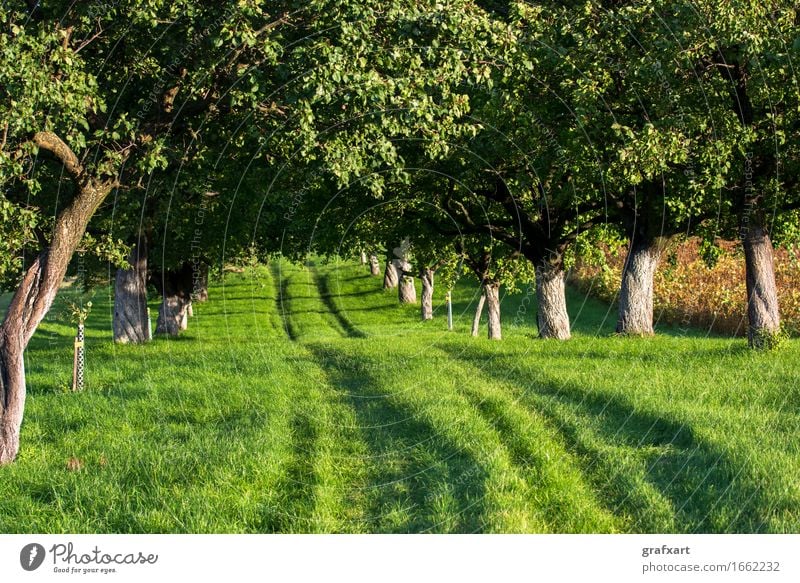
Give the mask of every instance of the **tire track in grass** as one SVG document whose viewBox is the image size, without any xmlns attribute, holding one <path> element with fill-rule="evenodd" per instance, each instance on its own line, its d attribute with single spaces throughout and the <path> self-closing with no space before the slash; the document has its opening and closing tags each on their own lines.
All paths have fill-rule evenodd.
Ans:
<svg viewBox="0 0 800 583">
<path fill-rule="evenodd" d="M 521 373 L 518 366 L 504 366 L 505 362 L 501 357 L 483 352 L 474 347 L 454 346 L 442 346 L 441 349 L 471 368 L 476 378 L 494 379 L 507 389 L 516 406 L 542 416 L 554 436 L 561 436 L 563 447 L 567 450 L 595 494 L 594 498 L 610 513 L 622 520 L 625 531 L 657 532 L 675 530 L 674 509 L 668 500 L 655 488 L 644 479 L 641 460 L 613 444 L 603 440 L 594 432 L 592 427 L 582 422 L 582 415 L 564 406 L 550 395 L 539 395 L 543 379 L 532 380 L 530 384 L 521 384 L 513 375 Z"/>
<path fill-rule="evenodd" d="M 289 278 L 283 276 L 282 262 L 281 258 L 270 262 L 270 272 L 275 288 L 276 305 L 278 316 L 281 320 L 283 328 L 288 338 L 292 341 L 296 341 L 298 337 L 297 332 L 291 320 L 287 308 Z"/>
<path fill-rule="evenodd" d="M 368 449 L 364 462 L 368 464 L 368 484 L 365 488 L 368 499 L 366 521 L 369 532 L 418 532 L 428 530 L 448 532 L 481 532 L 484 528 L 486 471 L 466 447 L 453 441 L 407 404 L 389 394 L 380 394 L 376 391 L 387 389 L 381 379 L 372 374 L 369 363 L 331 346 L 317 343 L 309 347 L 328 378 L 329 384 L 346 393 L 344 398 L 355 413 L 357 428 Z"/>
<path fill-rule="evenodd" d="M 302 532 L 314 529 L 311 523 L 316 503 L 313 487 L 317 481 L 312 462 L 316 452 L 317 431 L 306 415 L 298 412 L 296 403 L 305 401 L 306 387 L 302 382 L 291 382 L 280 388 L 272 404 L 273 412 L 264 418 L 264 423 L 269 425 L 264 431 L 272 436 L 272 442 L 264 452 L 269 455 L 259 463 L 250 457 L 239 466 L 244 469 L 252 466 L 253 479 L 243 484 L 240 491 L 241 495 L 257 501 L 247 521 L 247 530 L 253 532 Z M 261 293 L 260 299 L 276 336 L 258 341 L 268 341 L 266 352 L 259 342 L 259 351 L 251 354 L 251 358 L 273 362 L 264 379 L 298 379 L 298 375 L 292 364 L 292 356 L 297 350 L 294 329 L 288 310 L 287 279 L 280 261 L 276 260 L 250 275 L 243 288 L 251 293 L 233 297 L 240 302 L 247 301 L 251 309 L 258 287 L 272 289 L 273 293 Z M 238 353 L 238 349 L 231 343 L 231 353 Z M 275 392 L 276 387 L 263 388 Z M 275 359 L 276 351 L 281 357 Z M 252 339 L 246 336 L 245 342 Z"/>
<path fill-rule="evenodd" d="M 291 420 L 287 423 L 290 450 L 283 475 L 278 485 L 278 503 L 270 505 L 262 519 L 260 530 L 270 532 L 363 532 L 362 505 L 358 502 L 361 465 L 354 461 L 363 457 L 364 447 L 357 434 L 347 428 L 355 426 L 351 411 L 337 399 L 336 394 L 326 383 L 328 379 L 303 341 L 305 330 L 320 325 L 319 315 L 328 311 L 317 308 L 316 303 L 322 304 L 322 299 L 313 293 L 318 287 L 296 279 L 304 275 L 297 266 L 276 261 L 270 266 L 277 293 L 277 304 L 287 337 L 292 341 L 291 352 L 283 361 L 292 371 L 294 393 L 290 407 Z M 327 320 L 323 320 L 338 338 L 341 334 Z M 296 308 L 299 299 L 302 308 Z"/>
<path fill-rule="evenodd" d="M 266 532 L 317 533 L 360 532 L 364 529 L 361 518 L 362 505 L 359 501 L 359 468 L 352 462 L 361 456 L 360 443 L 342 427 L 342 419 L 347 420 L 347 412 L 324 396 L 310 393 L 295 396 L 297 401 L 287 425 L 289 432 L 288 457 L 283 474 L 276 487 L 277 497 L 262 518 L 261 530 Z"/>
<path fill-rule="evenodd" d="M 486 366 L 486 354 L 450 348 L 455 357 L 475 365 L 476 357 L 485 365 L 479 368 L 488 376 L 504 381 L 520 403 L 547 417 L 552 427 L 561 433 L 570 449 L 583 460 L 583 470 L 603 498 L 611 502 L 609 508 L 627 520 L 629 530 L 646 532 L 693 531 L 703 524 L 727 524 L 727 508 L 717 508 L 719 491 L 725 491 L 730 504 L 736 505 L 736 500 L 745 500 L 748 508 L 743 512 L 738 525 L 725 526 L 722 530 L 748 532 L 758 523 L 759 492 L 749 489 L 737 476 L 736 469 L 718 448 L 698 438 L 688 425 L 675 420 L 635 408 L 623 398 L 603 392 L 596 393 L 570 383 L 559 383 L 546 375 L 526 370 L 500 357 L 495 358 L 491 367 Z M 713 511 L 719 517 L 709 516 L 709 509 Z M 513 379 L 508 371 L 514 371 Z"/>
<path fill-rule="evenodd" d="M 277 503 L 270 504 L 258 524 L 258 531 L 263 532 L 279 533 L 294 532 L 307 532 L 315 529 L 316 487 L 319 483 L 315 470 L 314 459 L 318 454 L 317 441 L 320 433 L 311 420 L 312 416 L 308 411 L 300 412 L 295 405 L 291 409 L 291 418 L 286 427 L 288 434 L 288 453 L 283 472 L 275 488 L 278 498 Z M 305 352 L 297 342 L 298 336 L 290 315 L 289 276 L 285 275 L 281 258 L 271 261 L 269 268 L 270 274 L 275 291 L 275 303 L 277 314 L 287 338 L 292 341 L 295 351 Z M 307 391 L 303 391 L 297 400 L 304 403 L 312 404 Z"/>
<path fill-rule="evenodd" d="M 366 334 L 354 326 L 347 316 L 343 314 L 337 305 L 329 285 L 329 274 L 321 274 L 315 263 L 310 263 L 312 274 L 317 287 L 318 292 L 322 301 L 331 314 L 336 320 L 341 329 L 341 333 L 344 337 L 353 338 L 366 338 Z"/>
<path fill-rule="evenodd" d="M 258 531 L 270 533 L 303 532 L 308 530 L 314 514 L 315 499 L 314 490 L 318 481 L 314 471 L 313 460 L 316 454 L 316 441 L 319 433 L 308 417 L 293 411 L 286 426 L 289 436 L 287 440 L 287 460 L 284 464 L 284 469 L 275 487 L 276 500 L 269 504 L 258 525 Z"/>
<path fill-rule="evenodd" d="M 355 428 L 356 423 L 353 413 L 328 383 L 326 373 L 319 365 L 313 352 L 298 343 L 296 354 L 289 363 L 295 370 L 295 379 L 305 388 L 293 401 L 293 459 L 289 476 L 285 483 L 286 491 L 300 489 L 303 493 L 294 495 L 297 502 L 290 530 L 294 532 L 364 532 L 362 493 L 360 486 L 364 480 L 364 458 L 366 447 Z"/>
<path fill-rule="evenodd" d="M 281 280 L 281 302 L 284 318 L 287 323 L 287 331 L 292 339 L 299 342 L 323 339 L 335 339 L 356 336 L 360 333 L 337 311 L 334 301 L 330 296 L 324 297 L 312 261 L 303 266 L 282 261 L 279 265 Z"/>
<path fill-rule="evenodd" d="M 585 482 L 583 474 L 577 469 L 580 462 L 567 451 L 554 432 L 548 431 L 547 420 L 514 400 L 494 379 L 488 378 L 472 365 L 455 367 L 448 372 L 457 380 L 460 391 L 486 422 L 498 435 L 498 440 L 507 451 L 512 463 L 519 471 L 529 488 L 530 494 L 537 504 L 537 510 L 555 533 L 612 532 L 621 530 L 624 526 L 609 507 L 602 502 Z M 448 351 L 437 348 L 444 354 L 452 358 Z"/>
</svg>

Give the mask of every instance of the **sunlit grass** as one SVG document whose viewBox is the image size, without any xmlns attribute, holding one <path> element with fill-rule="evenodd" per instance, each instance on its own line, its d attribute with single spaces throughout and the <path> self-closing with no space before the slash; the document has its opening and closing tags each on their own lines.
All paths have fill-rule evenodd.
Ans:
<svg viewBox="0 0 800 583">
<path fill-rule="evenodd" d="M 111 299 L 107 290 L 97 291 L 87 331 L 87 389 L 71 394 L 72 327 L 51 318 L 42 325 L 26 355 L 29 393 L 19 461 L 0 471 L 0 530 L 10 532 L 796 532 L 800 524 L 800 410 L 800 341 L 792 341 L 775 353 L 747 351 L 744 341 L 663 327 L 651 340 L 613 336 L 614 310 L 571 292 L 569 299 L 575 337 L 567 343 L 535 340 L 535 300 L 527 292 L 503 298 L 504 341 L 468 337 L 476 294 L 469 281 L 454 289 L 455 331 L 446 330 L 443 289 L 436 289 L 434 321 L 419 322 L 418 307 L 404 306 L 360 265 L 314 262 L 300 266 L 283 262 L 242 273 L 228 273 L 210 289 L 211 301 L 197 306 L 188 331 L 178 340 L 158 339 L 146 346 L 117 346 L 110 342 Z"/>
</svg>

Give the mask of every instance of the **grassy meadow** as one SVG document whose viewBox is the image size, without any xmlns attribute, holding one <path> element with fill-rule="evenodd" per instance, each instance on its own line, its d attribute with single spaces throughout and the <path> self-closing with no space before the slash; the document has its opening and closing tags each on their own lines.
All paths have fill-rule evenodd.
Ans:
<svg viewBox="0 0 800 583">
<path fill-rule="evenodd" d="M 195 305 L 188 331 L 176 340 L 158 339 L 143 347 L 112 344 L 110 290 L 97 290 L 87 328 L 87 379 L 85 392 L 70 393 L 73 327 L 51 316 L 41 325 L 26 354 L 28 397 L 19 459 L 0 471 L 0 531 L 5 532 L 687 532 L 799 532 L 800 524 L 800 340 L 790 340 L 771 354 L 749 351 L 743 339 L 710 336 L 699 330 L 660 326 L 655 338 L 635 339 L 614 336 L 615 309 L 572 290 L 568 298 L 575 335 L 568 343 L 535 339 L 535 299 L 529 292 L 503 297 L 504 339 L 498 342 L 468 336 L 478 290 L 468 281 L 454 289 L 455 331 L 447 331 L 443 289 L 436 289 L 434 321 L 419 322 L 419 307 L 403 306 L 358 264 L 314 262 L 301 267 L 284 261 L 238 273 L 228 272 L 210 287 L 210 302 Z"/>
</svg>

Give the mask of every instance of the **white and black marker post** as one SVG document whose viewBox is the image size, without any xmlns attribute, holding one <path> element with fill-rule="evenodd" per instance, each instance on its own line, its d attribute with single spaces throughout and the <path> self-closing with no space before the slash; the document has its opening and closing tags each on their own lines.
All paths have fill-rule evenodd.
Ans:
<svg viewBox="0 0 800 583">
<path fill-rule="evenodd" d="M 79 323 L 77 333 L 74 344 L 74 358 L 73 381 L 72 391 L 79 391 L 83 390 L 84 386 L 85 358 L 84 339 L 85 341 L 85 332 L 83 323 Z"/>
<path fill-rule="evenodd" d="M 451 293 L 449 290 L 446 297 L 447 301 L 447 316 L 448 330 L 453 331 L 453 327 L 452 304 Z"/>
</svg>

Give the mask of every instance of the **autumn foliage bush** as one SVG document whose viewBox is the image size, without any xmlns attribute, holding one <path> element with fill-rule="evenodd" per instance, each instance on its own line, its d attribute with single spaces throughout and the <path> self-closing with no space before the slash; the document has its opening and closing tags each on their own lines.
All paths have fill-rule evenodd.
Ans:
<svg viewBox="0 0 800 583">
<path fill-rule="evenodd" d="M 735 242 L 720 242 L 721 252 L 711 266 L 702 258 L 699 239 L 691 239 L 671 242 L 664 252 L 654 283 L 654 315 L 657 322 L 677 325 L 699 327 L 715 332 L 742 336 L 747 332 L 745 264 L 740 245 Z M 571 282 L 585 292 L 611 303 L 617 300 L 627 247 L 603 247 L 604 261 L 578 260 L 571 274 Z M 800 337 L 800 250 L 780 248 L 775 250 L 775 268 L 782 322 L 787 333 Z"/>
</svg>

